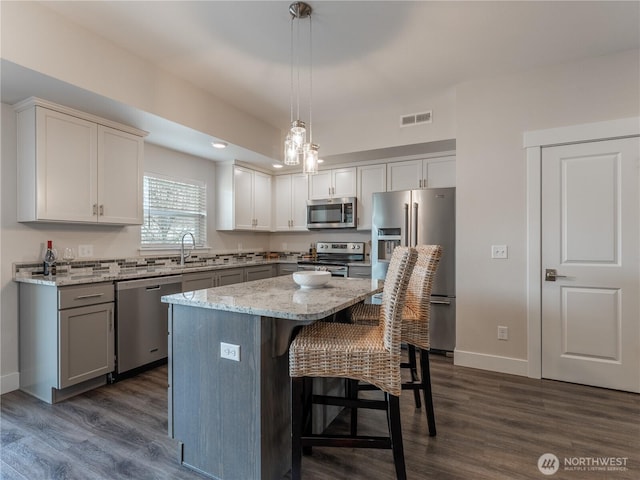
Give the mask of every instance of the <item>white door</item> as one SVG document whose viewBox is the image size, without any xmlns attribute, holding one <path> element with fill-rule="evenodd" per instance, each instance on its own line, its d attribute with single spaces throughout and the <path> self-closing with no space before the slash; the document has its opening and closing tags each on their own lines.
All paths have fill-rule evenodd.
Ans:
<svg viewBox="0 0 640 480">
<path fill-rule="evenodd" d="M 293 230 L 307 231 L 307 212 L 308 186 L 308 179 L 306 174 L 296 174 L 291 176 L 291 202 L 292 224 Z"/>
<path fill-rule="evenodd" d="M 120 224 L 138 225 L 142 223 L 143 209 L 142 201 L 143 197 L 142 189 L 144 156 L 143 151 L 143 138 L 135 135 L 99 125 L 98 133 L 98 222 Z"/>
<path fill-rule="evenodd" d="M 235 229 L 252 229 L 254 226 L 254 215 L 253 206 L 255 193 L 253 183 L 253 171 L 241 167 L 234 166 L 234 189 Z"/>
<path fill-rule="evenodd" d="M 357 181 L 356 170 L 355 166 L 350 168 L 345 168 L 332 170 L 332 183 L 333 185 L 332 196 L 337 197 L 356 197 L 357 193 Z"/>
<path fill-rule="evenodd" d="M 254 172 L 254 183 L 253 181 L 254 189 L 253 205 L 255 224 L 255 230 L 269 231 L 271 228 L 271 176 L 269 175 L 258 172 Z"/>
<path fill-rule="evenodd" d="M 357 228 L 360 230 L 370 230 L 372 221 L 372 197 L 373 193 L 386 191 L 386 164 L 379 164 L 362 167 L 357 167 L 358 177 L 357 215 Z"/>
<path fill-rule="evenodd" d="M 640 138 L 631 138 L 542 148 L 542 376 L 546 378 L 635 392 L 640 392 L 640 273 L 639 269 L 640 239 L 639 231 L 640 215 L 639 181 L 640 161 Z M 555 270 L 557 275 L 554 282 L 552 271 L 545 275 L 548 270 Z"/>
<path fill-rule="evenodd" d="M 282 175 L 274 177 L 274 211 L 275 223 L 274 227 L 275 231 L 286 231 L 291 230 L 292 215 L 291 212 L 292 209 L 291 194 L 292 175 Z"/>
<path fill-rule="evenodd" d="M 411 160 L 413 161 L 396 162 L 387 164 L 387 191 L 398 191 L 422 188 L 423 168 L 423 160 Z"/>
</svg>

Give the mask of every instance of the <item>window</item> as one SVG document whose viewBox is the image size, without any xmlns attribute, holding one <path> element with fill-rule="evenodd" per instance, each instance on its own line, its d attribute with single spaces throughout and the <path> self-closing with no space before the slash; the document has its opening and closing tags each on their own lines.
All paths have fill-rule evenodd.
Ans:
<svg viewBox="0 0 640 480">
<path fill-rule="evenodd" d="M 170 247 L 179 245 L 183 234 L 189 231 L 193 234 L 198 247 L 206 247 L 206 187 L 204 183 L 193 180 L 186 180 L 162 176 L 155 174 L 145 174 L 143 184 L 144 201 L 143 205 L 144 220 L 141 230 L 141 243 L 143 247 Z"/>
</svg>

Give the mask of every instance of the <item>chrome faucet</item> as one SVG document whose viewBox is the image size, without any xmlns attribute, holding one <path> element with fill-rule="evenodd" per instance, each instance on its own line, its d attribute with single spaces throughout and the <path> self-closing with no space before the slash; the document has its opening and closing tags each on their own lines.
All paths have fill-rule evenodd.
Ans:
<svg viewBox="0 0 640 480">
<path fill-rule="evenodd" d="M 185 261 L 186 259 L 190 257 L 192 252 L 195 248 L 195 239 L 192 233 L 190 232 L 186 232 L 188 233 L 183 234 L 181 240 L 181 250 L 180 257 L 181 257 L 180 261 L 180 265 L 184 267 Z M 192 247 L 190 251 L 188 251 L 185 255 L 185 237 L 187 236 L 191 236 L 192 243 Z"/>
</svg>

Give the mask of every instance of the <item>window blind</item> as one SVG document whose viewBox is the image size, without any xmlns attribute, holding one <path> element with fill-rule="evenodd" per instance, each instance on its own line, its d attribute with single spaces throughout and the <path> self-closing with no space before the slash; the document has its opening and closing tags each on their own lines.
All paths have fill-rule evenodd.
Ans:
<svg viewBox="0 0 640 480">
<path fill-rule="evenodd" d="M 144 200 L 143 204 L 144 214 L 144 222 L 141 229 L 141 245 L 158 247 L 179 245 L 183 234 L 190 231 L 194 236 L 198 247 L 206 247 L 206 188 L 204 184 L 196 181 L 177 179 L 155 175 L 145 174 L 143 184 Z"/>
</svg>

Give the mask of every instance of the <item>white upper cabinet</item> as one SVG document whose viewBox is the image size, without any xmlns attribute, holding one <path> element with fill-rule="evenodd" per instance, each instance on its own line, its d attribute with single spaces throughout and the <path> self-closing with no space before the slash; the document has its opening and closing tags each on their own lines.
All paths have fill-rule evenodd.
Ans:
<svg viewBox="0 0 640 480">
<path fill-rule="evenodd" d="M 306 174 L 291 174 L 289 175 L 282 175 L 274 177 L 274 216 L 275 220 L 274 231 L 306 231 L 306 203 L 308 196 L 308 179 Z"/>
<path fill-rule="evenodd" d="M 397 162 L 387 164 L 387 191 L 393 191 L 428 188 L 455 187 L 455 155 L 449 155 L 447 156 L 416 160 Z"/>
<path fill-rule="evenodd" d="M 122 224 L 141 224 L 143 215 L 143 142 L 140 137 L 108 127 L 98 125 L 98 174 L 97 178 L 98 190 L 98 218 L 101 223 Z"/>
<path fill-rule="evenodd" d="M 47 107 L 42 106 L 38 100 L 31 99 L 16 106 L 18 130 L 18 222 L 79 222 L 129 225 L 142 223 L 143 132 L 123 125 L 123 130 L 115 129 L 112 122 L 105 121 L 109 126 L 98 123 L 99 119 L 66 108 L 46 103 Z"/>
<path fill-rule="evenodd" d="M 386 192 L 386 164 L 379 164 L 360 167 L 357 167 L 358 188 L 357 203 L 357 230 L 370 230 L 372 218 L 372 196 L 374 192 Z"/>
<path fill-rule="evenodd" d="M 343 168 L 321 171 L 318 174 L 310 175 L 309 186 L 309 199 L 320 199 L 338 197 L 355 197 L 357 194 L 357 174 L 356 167 Z"/>
<path fill-rule="evenodd" d="M 267 174 L 240 166 L 227 164 L 217 165 L 216 176 L 216 229 L 221 230 L 238 230 L 271 231 L 271 176 Z"/>
</svg>

